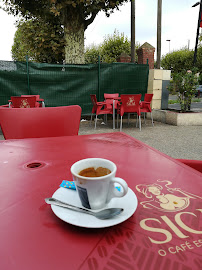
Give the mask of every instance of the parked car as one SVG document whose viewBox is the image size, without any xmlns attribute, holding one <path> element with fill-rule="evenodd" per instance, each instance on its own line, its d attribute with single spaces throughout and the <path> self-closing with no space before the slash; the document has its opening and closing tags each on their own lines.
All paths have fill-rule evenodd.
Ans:
<svg viewBox="0 0 202 270">
<path fill-rule="evenodd" d="M 199 85 L 196 89 L 197 91 L 195 95 L 195 97 L 199 97 L 198 98 L 202 95 L 202 85 Z"/>
</svg>

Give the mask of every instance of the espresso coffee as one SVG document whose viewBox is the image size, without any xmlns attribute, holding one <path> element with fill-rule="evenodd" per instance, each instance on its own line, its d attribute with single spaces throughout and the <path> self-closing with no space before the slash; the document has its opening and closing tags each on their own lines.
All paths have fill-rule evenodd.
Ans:
<svg viewBox="0 0 202 270">
<path fill-rule="evenodd" d="M 81 176 L 88 177 L 99 177 L 107 175 L 111 173 L 111 171 L 109 169 L 101 167 L 99 167 L 95 169 L 94 167 L 90 167 L 90 168 L 83 169 L 83 170 L 79 172 L 80 177 Z"/>
</svg>

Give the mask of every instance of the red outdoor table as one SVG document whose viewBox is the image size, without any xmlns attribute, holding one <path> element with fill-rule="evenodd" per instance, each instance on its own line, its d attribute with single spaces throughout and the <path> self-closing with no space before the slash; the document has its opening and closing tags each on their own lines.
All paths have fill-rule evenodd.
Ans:
<svg viewBox="0 0 202 270">
<path fill-rule="evenodd" d="M 0 145 L 0 270 L 56 270 L 76 269 L 87 270 L 125 270 L 132 269 L 155 270 L 159 269 L 168 270 L 202 270 L 202 174 L 133 138 L 123 133 L 108 133 L 80 136 L 2 141 Z M 106 228 L 94 229 L 77 227 L 60 220 L 52 211 L 50 206 L 45 203 L 44 198 L 49 197 L 58 189 L 63 179 L 71 180 L 70 166 L 79 159 L 97 157 L 109 159 L 117 165 L 117 176 L 126 180 L 130 189 L 134 191 L 138 199 L 138 206 L 136 211 L 129 219 L 118 225 Z"/>
</svg>

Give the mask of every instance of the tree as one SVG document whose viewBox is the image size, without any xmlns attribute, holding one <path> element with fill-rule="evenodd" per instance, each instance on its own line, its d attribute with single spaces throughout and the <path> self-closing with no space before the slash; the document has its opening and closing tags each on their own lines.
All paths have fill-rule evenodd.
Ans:
<svg viewBox="0 0 202 270">
<path fill-rule="evenodd" d="M 168 54 L 162 57 L 161 64 L 161 65 L 163 68 L 164 69 L 170 70 L 174 73 L 180 72 L 184 70 L 188 70 L 192 69 L 193 65 L 193 60 L 194 52 L 189 50 L 185 48 L 184 49 L 178 50 Z"/>
<path fill-rule="evenodd" d="M 93 64 L 98 63 L 98 57 L 101 53 L 100 52 L 100 46 L 98 45 L 99 46 L 93 45 L 89 46 L 88 46 L 85 51 L 85 63 L 88 64 Z"/>
<path fill-rule="evenodd" d="M 122 54 L 120 53 L 125 53 L 129 55 L 130 55 L 131 51 L 131 47 L 130 42 L 127 37 L 124 36 L 124 33 L 119 34 L 119 33 L 116 29 L 113 34 L 114 35 L 109 35 L 105 36 L 104 41 L 101 46 L 100 50 L 102 62 L 110 63 L 115 62 L 117 62 L 117 58 Z"/>
<path fill-rule="evenodd" d="M 98 0 L 68 0 L 70 1 L 62 0 L 31 0 L 2 0 L 7 6 L 6 11 L 16 15 L 20 14 L 25 18 L 42 18 L 47 22 L 52 20 L 53 16 L 57 17 L 60 22 L 60 24 L 64 26 L 65 44 L 65 59 L 66 63 L 84 63 L 84 32 L 88 26 L 93 22 L 97 14 L 102 10 L 105 12 L 106 16 L 108 16 L 112 13 L 114 9 L 118 9 L 118 6 L 129 0 Z"/>
<path fill-rule="evenodd" d="M 184 112 L 190 110 L 191 105 L 191 101 L 194 96 L 196 93 L 196 87 L 198 84 L 198 78 L 195 72 L 197 71 L 193 69 L 193 73 L 191 70 L 185 71 L 184 69 L 184 71 L 176 73 L 175 72 L 172 76 L 172 79 L 168 88 L 168 89 L 170 92 L 170 93 L 175 95 L 177 94 L 179 102 L 181 107 L 181 111 Z"/>
<path fill-rule="evenodd" d="M 115 29 L 113 34 L 105 36 L 103 43 L 97 46 L 93 45 L 92 46 L 87 48 L 85 54 L 85 62 L 88 63 L 97 63 L 98 61 L 98 56 L 100 56 L 101 63 L 102 62 L 108 63 L 117 62 L 117 58 L 123 53 L 128 54 L 126 55 L 131 55 L 131 43 L 128 39 L 128 38 L 124 36 L 124 33 L 120 33 Z M 140 47 L 140 43 L 136 43 L 136 49 Z M 137 58 L 137 54 L 136 57 L 134 58 Z"/>
<path fill-rule="evenodd" d="M 12 47 L 12 56 L 13 60 L 18 61 L 25 61 L 26 55 L 29 55 L 29 60 L 37 62 L 56 63 L 63 63 L 64 59 L 64 46 L 65 42 L 64 37 L 64 30 L 61 25 L 57 23 L 57 20 L 48 22 L 38 18 L 34 19 L 28 20 L 27 21 L 21 20 L 18 22 L 17 29 L 14 39 L 14 43 Z"/>
</svg>

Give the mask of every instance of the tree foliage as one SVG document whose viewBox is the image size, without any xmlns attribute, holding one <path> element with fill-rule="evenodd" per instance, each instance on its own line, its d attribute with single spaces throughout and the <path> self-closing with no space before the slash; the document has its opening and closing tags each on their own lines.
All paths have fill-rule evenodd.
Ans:
<svg viewBox="0 0 202 270">
<path fill-rule="evenodd" d="M 186 71 L 185 69 L 184 71 L 173 73 L 171 82 L 170 83 L 168 90 L 170 91 L 170 93 L 178 96 L 178 99 L 181 106 L 181 111 L 183 112 L 187 112 L 185 111 L 190 110 L 191 102 L 191 101 L 194 96 L 196 92 L 196 87 L 198 84 L 198 78 L 195 72 L 193 72 L 190 70 Z"/>
<path fill-rule="evenodd" d="M 18 28 L 15 34 L 14 43 L 12 47 L 12 54 L 13 60 L 20 61 L 25 61 L 26 55 L 28 55 L 30 61 L 38 62 L 55 63 L 63 63 L 64 59 L 64 31 L 62 27 L 55 22 L 55 24 L 51 23 L 47 23 L 42 20 L 36 19 L 26 20 L 28 21 L 21 20 L 18 24 Z M 104 41 L 99 45 L 92 45 L 86 48 L 85 53 L 85 63 L 98 63 L 98 56 L 100 56 L 100 61 L 107 63 L 117 62 L 117 58 L 123 53 L 130 55 L 131 53 L 131 46 L 130 42 L 127 37 L 126 38 L 122 32 L 121 34 L 115 29 L 114 33 L 105 37 Z M 141 45 L 136 44 L 136 49 Z"/>
<path fill-rule="evenodd" d="M 172 71 L 172 73 L 182 72 L 184 70 L 192 70 L 193 68 L 194 52 L 192 49 L 191 51 L 186 48 L 180 50 L 174 51 L 162 57 L 161 64 L 161 65 L 163 69 L 167 69 Z M 202 72 L 202 46 L 200 45 L 199 44 L 197 51 L 197 59 L 195 67 L 201 74 Z"/>
<path fill-rule="evenodd" d="M 100 56 L 100 58 L 101 62 L 109 63 L 116 62 L 117 62 L 118 57 L 123 53 L 128 54 L 126 55 L 131 55 L 131 44 L 130 40 L 126 37 L 125 38 L 124 33 L 120 33 L 115 29 L 113 34 L 105 36 L 103 43 L 97 46 L 93 45 L 92 46 L 87 48 L 85 54 L 85 62 L 88 63 L 97 63 L 98 61 L 98 56 Z M 136 46 L 136 50 L 140 46 L 137 42 Z"/>
<path fill-rule="evenodd" d="M 101 46 L 101 52 L 102 62 L 110 63 L 113 62 L 117 62 L 117 58 L 122 54 L 120 53 L 125 53 L 129 55 L 130 53 L 131 48 L 130 47 L 130 42 L 127 37 L 124 36 L 124 32 L 120 34 L 116 29 L 113 34 L 105 36 L 103 44 Z"/>
<path fill-rule="evenodd" d="M 100 45 L 97 45 L 97 46 L 93 44 L 94 45 L 88 46 L 85 50 L 85 63 L 88 64 L 92 63 L 93 64 L 98 63 L 98 58 L 100 54 L 101 56 L 101 52 Z"/>
<path fill-rule="evenodd" d="M 56 63 L 63 63 L 64 59 L 64 47 L 65 43 L 64 36 L 64 30 L 61 25 L 57 23 L 57 20 L 47 22 L 41 19 L 36 18 L 36 19 L 27 20 L 27 21 L 22 20 L 18 22 L 17 29 L 14 39 L 14 43 L 12 47 L 12 56 L 13 60 L 21 61 L 25 61 L 26 54 L 29 56 L 29 60 L 37 62 Z"/>
<path fill-rule="evenodd" d="M 184 69 L 187 70 L 191 69 L 193 65 L 194 52 L 186 49 L 180 49 L 182 50 L 174 51 L 162 57 L 161 64 L 161 65 L 163 68 L 164 69 L 170 70 L 175 73 L 183 71 Z"/>
<path fill-rule="evenodd" d="M 57 18 L 60 24 L 64 26 L 65 44 L 66 42 L 65 53 L 65 58 L 66 62 L 78 63 L 84 61 L 84 32 L 88 25 L 92 23 L 99 12 L 103 10 L 108 17 L 112 13 L 114 9 L 118 9 L 118 6 L 129 0 L 98 0 L 42 0 L 2 0 L 6 5 L 6 11 L 15 15 L 19 14 L 25 18 L 33 19 L 34 18 L 41 18 L 47 22 L 51 20 L 53 16 Z"/>
</svg>

